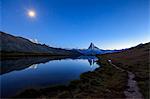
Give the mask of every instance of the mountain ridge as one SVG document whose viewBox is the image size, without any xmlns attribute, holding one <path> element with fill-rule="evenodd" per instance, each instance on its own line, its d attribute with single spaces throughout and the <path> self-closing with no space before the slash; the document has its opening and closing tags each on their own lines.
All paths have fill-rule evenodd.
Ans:
<svg viewBox="0 0 150 99">
<path fill-rule="evenodd" d="M 76 50 L 84 55 L 89 55 L 94 56 L 92 55 L 102 54 L 109 53 L 118 52 L 122 50 L 106 50 L 100 49 L 91 42 L 89 47 L 86 49 L 76 49 Z"/>
<path fill-rule="evenodd" d="M 90 46 L 87 48 L 92 50 L 96 49 L 95 50 L 97 49 L 98 50 L 100 49 L 97 47 L 91 42 Z"/>
<path fill-rule="evenodd" d="M 0 46 L 0 50 L 3 54 L 2 55 L 10 54 L 15 53 L 14 55 L 20 53 L 25 53 L 22 55 L 30 54 L 43 55 L 41 54 L 48 55 L 80 55 L 80 53 L 76 51 L 72 50 L 68 50 L 60 48 L 54 48 L 47 45 L 38 43 L 37 45 L 37 43 L 33 43 L 33 42 L 27 39 L 22 37 L 14 36 L 10 34 L 3 32 L 0 31 L 0 37 L 1 41 Z"/>
</svg>

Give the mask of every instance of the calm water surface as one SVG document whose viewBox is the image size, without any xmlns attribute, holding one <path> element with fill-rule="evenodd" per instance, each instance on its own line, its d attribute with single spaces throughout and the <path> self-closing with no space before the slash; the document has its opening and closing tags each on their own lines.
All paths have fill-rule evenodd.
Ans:
<svg viewBox="0 0 150 99">
<path fill-rule="evenodd" d="M 13 60 L 5 60 L 1 61 L 1 73 L 0 77 L 1 81 L 1 97 L 8 97 L 13 96 L 17 93 L 29 88 L 37 88 L 46 87 L 52 85 L 68 84 L 71 80 L 79 79 L 81 73 L 87 72 L 88 71 L 92 71 L 99 67 L 96 63 L 97 58 L 93 56 L 80 56 L 82 57 L 74 58 L 61 58 L 63 57 L 55 58 L 57 57 L 51 58 L 24 58 Z"/>
</svg>

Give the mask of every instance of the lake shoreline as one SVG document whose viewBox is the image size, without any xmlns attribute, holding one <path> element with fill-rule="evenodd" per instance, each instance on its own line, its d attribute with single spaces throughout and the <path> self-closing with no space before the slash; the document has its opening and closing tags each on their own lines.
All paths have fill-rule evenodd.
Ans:
<svg viewBox="0 0 150 99">
<path fill-rule="evenodd" d="M 127 80 L 127 74 L 125 73 L 123 73 L 114 68 L 115 67 L 110 66 L 108 62 L 104 60 L 99 60 L 101 61 L 97 61 L 97 65 L 98 64 L 102 66 L 98 68 L 93 71 L 86 72 L 80 75 L 80 80 L 72 80 L 68 86 L 61 85 L 50 87 L 39 89 L 29 89 L 23 92 L 14 97 L 17 98 L 38 98 L 73 98 L 71 97 L 78 98 L 93 98 L 91 97 L 99 98 L 97 97 L 106 98 L 125 98 L 123 91 L 126 87 L 126 82 L 127 84 L 126 78 Z M 109 80 L 112 79 L 113 79 L 113 81 Z M 118 83 L 113 83 L 116 82 Z M 115 72 L 117 73 L 114 73 Z"/>
<path fill-rule="evenodd" d="M 16 59 L 4 60 L 0 62 L 2 62 L 1 75 L 0 77 L 2 78 L 2 96 L 0 97 L 7 98 L 13 96 L 17 93 L 24 90 L 25 89 L 29 89 L 33 88 L 37 89 L 39 88 L 43 89 L 43 87 L 49 87 L 50 85 L 54 86 L 55 85 L 62 85 L 60 84 L 66 85 L 71 81 L 75 79 L 79 79 L 81 73 L 83 73 L 87 71 L 92 71 L 99 66 L 93 62 L 98 59 L 95 57 L 84 56 L 76 57 L 66 57 L 60 56 L 58 57 L 24 57 Z M 14 85 L 14 83 L 16 85 L 18 86 L 15 86 Z"/>
</svg>

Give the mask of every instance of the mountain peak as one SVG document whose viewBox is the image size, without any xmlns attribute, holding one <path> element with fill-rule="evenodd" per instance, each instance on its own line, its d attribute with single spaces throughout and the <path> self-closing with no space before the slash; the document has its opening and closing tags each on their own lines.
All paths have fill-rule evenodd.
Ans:
<svg viewBox="0 0 150 99">
<path fill-rule="evenodd" d="M 94 50 L 95 49 L 100 49 L 97 47 L 91 42 L 91 43 L 88 49 Z"/>
</svg>

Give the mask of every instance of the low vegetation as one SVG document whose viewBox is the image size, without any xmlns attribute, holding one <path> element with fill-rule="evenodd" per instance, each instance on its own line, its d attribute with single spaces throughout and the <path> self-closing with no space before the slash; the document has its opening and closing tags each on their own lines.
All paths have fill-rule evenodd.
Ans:
<svg viewBox="0 0 150 99">
<path fill-rule="evenodd" d="M 145 43 L 147 44 L 141 44 L 137 46 L 121 52 L 109 54 L 99 55 L 97 56 L 100 58 L 107 59 L 105 60 L 111 59 L 113 63 L 114 64 L 126 70 L 128 70 L 134 73 L 135 75 L 135 79 L 137 82 L 140 88 L 140 90 L 143 95 L 145 99 L 149 99 L 149 73 L 150 75 L 149 66 L 150 62 L 149 60 L 150 44 L 150 43 Z"/>
</svg>

